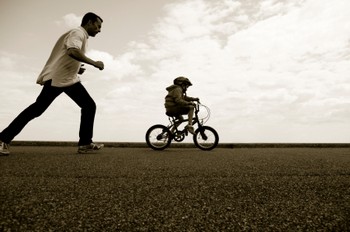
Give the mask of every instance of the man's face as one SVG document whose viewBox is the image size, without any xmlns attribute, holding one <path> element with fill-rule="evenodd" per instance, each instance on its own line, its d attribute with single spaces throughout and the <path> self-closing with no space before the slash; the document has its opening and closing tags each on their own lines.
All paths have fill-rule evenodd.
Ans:
<svg viewBox="0 0 350 232">
<path fill-rule="evenodd" d="M 87 32 L 89 35 L 90 36 L 95 37 L 100 31 L 101 33 L 101 28 L 102 24 L 101 20 L 98 18 L 95 22 L 89 21 L 88 26 Z"/>
</svg>

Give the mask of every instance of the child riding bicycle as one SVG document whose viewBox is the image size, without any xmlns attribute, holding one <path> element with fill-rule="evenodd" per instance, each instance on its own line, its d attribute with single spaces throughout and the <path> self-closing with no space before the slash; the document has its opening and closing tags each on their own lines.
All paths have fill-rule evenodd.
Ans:
<svg viewBox="0 0 350 232">
<path fill-rule="evenodd" d="M 180 76 L 180 77 L 175 78 L 172 85 L 166 88 L 168 92 L 165 98 L 166 115 L 175 117 L 179 120 L 179 124 L 184 121 L 183 115 L 188 115 L 188 124 L 185 128 L 192 134 L 195 134 L 194 129 L 192 123 L 193 116 L 195 103 L 192 101 L 199 101 L 199 98 L 195 98 L 187 96 L 186 92 L 189 86 L 192 86 L 192 84 L 188 78 Z"/>
</svg>

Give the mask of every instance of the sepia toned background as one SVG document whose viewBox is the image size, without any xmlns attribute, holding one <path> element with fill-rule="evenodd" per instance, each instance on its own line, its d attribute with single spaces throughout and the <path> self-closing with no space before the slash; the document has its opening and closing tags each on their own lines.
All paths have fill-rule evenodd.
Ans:
<svg viewBox="0 0 350 232">
<path fill-rule="evenodd" d="M 82 16 L 89 11 L 95 12 L 103 18 L 102 32 L 89 40 L 88 57 L 105 62 L 105 68 L 102 72 L 86 65 L 87 70 L 81 78 L 83 83 L 97 104 L 94 137 L 94 141 L 143 142 L 146 130 L 152 125 L 157 123 L 168 124 L 163 105 L 166 87 L 170 85 L 175 77 L 183 75 L 191 79 L 193 85 L 188 91 L 189 96 L 197 97 L 211 109 L 211 118 L 207 123 L 218 131 L 221 142 L 227 142 L 348 143 L 350 139 L 350 17 L 348 11 L 350 4 L 349 0 L 303 0 L 289 1 L 267 0 L 160 0 L 144 1 L 138 0 L 98 1 L 0 0 L 0 131 L 4 128 L 25 108 L 34 102 L 41 89 L 35 82 L 50 53 L 52 48 L 59 36 L 71 28 L 79 26 Z M 41 117 L 29 123 L 16 140 L 77 141 L 81 110 L 63 93 Z"/>
</svg>

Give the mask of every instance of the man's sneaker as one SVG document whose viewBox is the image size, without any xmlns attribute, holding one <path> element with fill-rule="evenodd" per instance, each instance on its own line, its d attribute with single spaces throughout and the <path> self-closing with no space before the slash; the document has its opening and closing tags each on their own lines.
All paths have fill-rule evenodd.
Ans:
<svg viewBox="0 0 350 232">
<path fill-rule="evenodd" d="M 195 133 L 194 129 L 192 125 L 188 125 L 184 127 L 188 130 L 187 131 L 194 135 Z"/>
<path fill-rule="evenodd" d="M 77 152 L 82 154 L 83 153 L 89 153 L 102 149 L 104 146 L 104 144 L 100 144 L 92 143 L 88 145 L 79 146 L 78 149 L 78 151 Z"/>
<path fill-rule="evenodd" d="M 9 144 L 5 143 L 0 140 L 0 145 L 1 143 L 0 148 L 0 154 L 5 155 L 9 155 L 10 153 L 9 148 Z"/>
</svg>

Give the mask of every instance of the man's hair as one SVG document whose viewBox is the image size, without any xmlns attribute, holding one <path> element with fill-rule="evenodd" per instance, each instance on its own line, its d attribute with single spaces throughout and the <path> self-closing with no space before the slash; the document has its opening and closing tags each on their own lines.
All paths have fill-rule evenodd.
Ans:
<svg viewBox="0 0 350 232">
<path fill-rule="evenodd" d="M 96 13 L 89 12 L 85 14 L 82 19 L 81 26 L 85 26 L 91 19 L 92 22 L 96 22 L 98 18 L 99 19 L 102 21 L 100 22 L 103 22 L 102 18 L 95 14 Z"/>
</svg>

